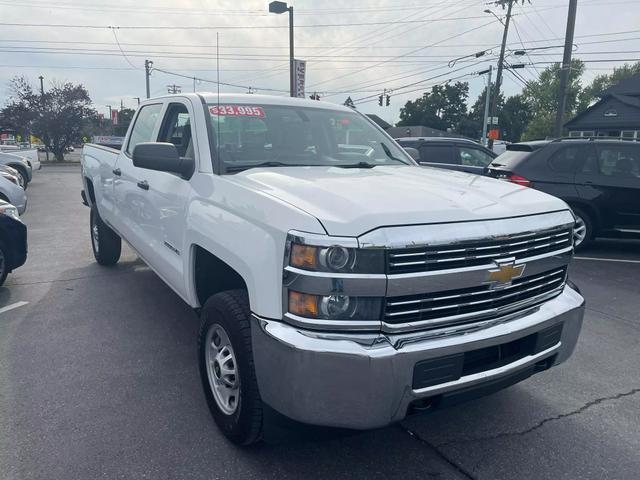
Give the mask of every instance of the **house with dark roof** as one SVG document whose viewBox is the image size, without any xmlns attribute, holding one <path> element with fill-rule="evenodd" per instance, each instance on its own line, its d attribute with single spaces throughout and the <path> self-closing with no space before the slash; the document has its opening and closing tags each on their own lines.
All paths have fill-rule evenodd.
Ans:
<svg viewBox="0 0 640 480">
<path fill-rule="evenodd" d="M 630 78 L 612 86 L 599 94 L 600 100 L 565 124 L 570 137 L 617 137 L 640 140 L 640 73 Z"/>
</svg>

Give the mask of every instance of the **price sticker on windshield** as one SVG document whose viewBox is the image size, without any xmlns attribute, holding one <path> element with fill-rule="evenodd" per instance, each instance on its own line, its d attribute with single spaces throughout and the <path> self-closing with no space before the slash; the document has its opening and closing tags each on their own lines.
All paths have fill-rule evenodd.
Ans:
<svg viewBox="0 0 640 480">
<path fill-rule="evenodd" d="M 213 105 L 209 109 L 211 115 L 226 116 L 240 116 L 260 118 L 264 118 L 265 114 L 263 108 L 258 106 L 230 105 Z"/>
</svg>

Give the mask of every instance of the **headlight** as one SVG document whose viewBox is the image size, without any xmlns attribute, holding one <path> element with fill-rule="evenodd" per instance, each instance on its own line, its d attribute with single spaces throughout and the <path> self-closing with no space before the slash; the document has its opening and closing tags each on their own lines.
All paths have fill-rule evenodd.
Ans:
<svg viewBox="0 0 640 480">
<path fill-rule="evenodd" d="M 21 221 L 19 215 L 18 210 L 15 206 L 7 204 L 8 205 L 0 205 L 0 215 L 5 215 L 14 219 L 18 221 Z"/>
<path fill-rule="evenodd" d="M 294 267 L 311 271 L 345 273 L 385 273 L 384 251 L 352 248 L 336 245 L 324 247 L 301 244 L 294 241 L 291 245 L 288 264 Z"/>
<path fill-rule="evenodd" d="M 381 315 L 382 303 L 382 299 L 378 297 L 357 297 L 340 294 L 326 295 L 317 295 L 302 293 L 294 291 L 289 291 L 288 304 L 288 311 L 293 314 L 302 317 L 314 319 L 337 320 L 368 320 L 379 319 Z"/>
<path fill-rule="evenodd" d="M 17 177 L 10 174 L 6 172 L 0 172 L 0 175 L 4 178 L 10 181 L 16 185 L 21 186 L 19 182 Z"/>
</svg>

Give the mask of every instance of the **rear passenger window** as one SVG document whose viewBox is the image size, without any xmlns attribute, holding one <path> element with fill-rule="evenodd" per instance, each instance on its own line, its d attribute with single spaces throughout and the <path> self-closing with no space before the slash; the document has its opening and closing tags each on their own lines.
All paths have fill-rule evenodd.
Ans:
<svg viewBox="0 0 640 480">
<path fill-rule="evenodd" d="M 152 136 L 154 130 L 159 117 L 160 112 L 162 108 L 162 104 L 144 105 L 140 110 L 136 118 L 135 123 L 131 132 L 126 151 L 127 154 L 132 155 L 135 146 L 139 143 L 153 141 Z"/>
<path fill-rule="evenodd" d="M 559 173 L 574 173 L 579 162 L 585 158 L 587 154 L 587 149 L 583 146 L 569 146 L 561 149 L 554 153 L 549 160 L 549 165 L 552 170 Z"/>
<path fill-rule="evenodd" d="M 629 178 L 640 178 L 640 147 L 633 145 L 607 145 L 598 147 L 597 163 L 598 173 L 602 175 Z"/>
<path fill-rule="evenodd" d="M 453 149 L 451 146 L 441 145 L 423 145 L 420 148 L 420 161 L 423 162 L 454 164 Z"/>
<path fill-rule="evenodd" d="M 481 167 L 486 167 L 492 162 L 493 158 L 487 153 L 479 149 L 470 147 L 458 147 L 459 153 L 459 162 L 461 165 Z"/>
</svg>

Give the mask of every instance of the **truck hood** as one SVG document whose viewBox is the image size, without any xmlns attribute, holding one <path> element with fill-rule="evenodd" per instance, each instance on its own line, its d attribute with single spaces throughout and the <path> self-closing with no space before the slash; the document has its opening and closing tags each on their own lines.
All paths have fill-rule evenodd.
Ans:
<svg viewBox="0 0 640 480">
<path fill-rule="evenodd" d="M 252 169 L 227 177 L 228 180 L 275 197 L 309 213 L 319 220 L 330 235 L 341 236 L 357 236 L 382 226 L 405 225 L 493 219 L 535 214 L 566 209 L 566 204 L 561 200 L 533 189 L 490 178 L 445 169 L 407 166 L 380 166 L 369 169 L 326 167 L 285 167 Z"/>
</svg>

